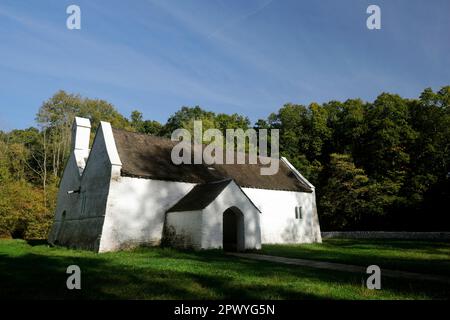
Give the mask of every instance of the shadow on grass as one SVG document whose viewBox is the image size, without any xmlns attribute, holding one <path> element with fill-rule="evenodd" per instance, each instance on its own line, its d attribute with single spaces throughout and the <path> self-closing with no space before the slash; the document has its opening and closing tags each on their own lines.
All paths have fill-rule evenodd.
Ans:
<svg viewBox="0 0 450 320">
<path fill-rule="evenodd" d="M 289 290 L 281 286 L 266 284 L 239 285 L 232 276 L 204 274 L 193 271 L 162 270 L 148 266 L 143 267 L 123 266 L 116 265 L 105 259 L 78 257 L 53 257 L 31 254 L 27 254 L 15 257 L 0 254 L 0 297 L 8 299 L 223 299 L 260 299 L 261 297 L 285 299 L 315 299 L 320 298 L 313 294 L 306 294 L 293 290 Z M 68 266 L 73 264 L 79 265 L 82 275 L 82 290 L 67 290 L 66 285 L 67 276 L 66 271 Z M 257 272 L 257 266 L 250 262 L 243 262 L 233 268 L 237 273 L 241 269 L 251 273 Z M 189 260 L 208 262 L 209 256 L 193 255 Z M 186 252 L 186 257 L 178 258 L 181 264 L 188 259 Z"/>
<path fill-rule="evenodd" d="M 302 268 L 267 262 L 255 261 L 227 256 L 220 251 L 179 251 L 172 249 L 138 249 L 134 251 L 97 255 L 90 253 L 41 247 L 35 252 L 24 252 L 20 255 L 0 254 L 0 298 L 5 299 L 320 299 L 343 298 L 363 298 L 366 291 L 361 288 L 366 275 L 326 271 L 308 268 Z M 380 292 L 369 292 L 369 298 L 378 298 L 378 294 L 392 293 L 407 297 L 411 295 L 442 299 L 448 297 L 448 288 L 432 285 L 415 284 L 395 280 L 383 284 L 386 291 Z M 67 276 L 66 269 L 71 264 L 79 265 L 82 273 L 82 290 L 67 290 L 66 285 Z M 382 296 L 389 298 L 389 294 Z"/>
<path fill-rule="evenodd" d="M 25 241 L 27 244 L 34 247 L 34 246 L 49 245 L 48 241 L 45 239 L 29 239 Z"/>
</svg>

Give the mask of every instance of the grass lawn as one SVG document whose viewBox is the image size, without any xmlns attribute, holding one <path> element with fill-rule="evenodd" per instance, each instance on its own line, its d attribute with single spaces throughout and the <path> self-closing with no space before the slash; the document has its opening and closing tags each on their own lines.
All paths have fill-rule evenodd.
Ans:
<svg viewBox="0 0 450 320">
<path fill-rule="evenodd" d="M 364 287 L 366 275 L 328 271 L 236 258 L 224 255 L 221 251 L 205 251 L 197 252 L 158 248 L 142 248 L 131 251 L 103 254 L 60 248 L 53 248 L 43 244 L 30 244 L 22 240 L 0 240 L 0 299 L 10 298 L 53 299 L 192 299 L 448 299 L 450 290 L 447 285 L 429 282 L 394 279 L 383 279 L 382 290 L 369 290 Z M 73 264 L 81 267 L 82 290 L 66 290 L 66 267 Z"/>
<path fill-rule="evenodd" d="M 406 271 L 432 274 L 450 276 L 450 242 L 423 241 L 411 240 L 351 239 L 324 239 L 322 244 L 277 245 L 264 245 L 261 253 L 278 256 L 335 262 L 355 265 L 368 266 L 373 264 L 377 265 L 381 268 Z"/>
</svg>

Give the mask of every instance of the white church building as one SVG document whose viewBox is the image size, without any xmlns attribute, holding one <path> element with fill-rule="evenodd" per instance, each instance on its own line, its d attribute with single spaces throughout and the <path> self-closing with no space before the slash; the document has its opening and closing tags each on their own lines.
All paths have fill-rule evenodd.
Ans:
<svg viewBox="0 0 450 320">
<path fill-rule="evenodd" d="M 321 237 L 314 186 L 305 179 L 285 158 L 281 158 L 278 172 L 273 175 L 260 175 L 261 164 L 187 164 L 175 165 L 171 160 L 171 151 L 176 142 L 165 138 L 115 129 L 107 122 L 101 122 L 91 147 L 90 145 L 91 125 L 88 119 L 77 117 L 74 122 L 72 137 L 72 150 L 60 184 L 54 222 L 48 240 L 52 244 L 103 252 L 113 251 L 146 245 L 169 245 L 181 248 L 206 249 L 220 249 L 238 251 L 261 248 L 261 244 L 302 243 L 321 242 Z"/>
</svg>

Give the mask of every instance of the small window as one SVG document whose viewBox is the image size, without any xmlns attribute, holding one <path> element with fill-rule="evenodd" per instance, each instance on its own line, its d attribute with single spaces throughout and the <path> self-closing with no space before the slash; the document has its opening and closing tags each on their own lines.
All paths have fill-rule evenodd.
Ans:
<svg viewBox="0 0 450 320">
<path fill-rule="evenodd" d="M 295 209 L 295 218 L 299 220 L 303 218 L 302 213 L 302 207 L 300 206 L 296 206 Z"/>
</svg>

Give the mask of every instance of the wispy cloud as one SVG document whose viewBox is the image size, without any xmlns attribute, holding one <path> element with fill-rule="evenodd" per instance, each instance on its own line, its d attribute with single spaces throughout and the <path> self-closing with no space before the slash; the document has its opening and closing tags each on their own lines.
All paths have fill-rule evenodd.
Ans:
<svg viewBox="0 0 450 320">
<path fill-rule="evenodd" d="M 191 31 L 201 36 L 206 40 L 211 42 L 211 45 L 216 46 L 223 52 L 237 61 L 242 65 L 252 68 L 264 77 L 291 87 L 303 92 L 308 92 L 315 89 L 306 81 L 302 81 L 291 76 L 292 66 L 288 66 L 281 61 L 268 56 L 261 51 L 259 47 L 252 47 L 247 43 L 239 39 L 235 34 L 242 34 L 246 33 L 245 28 L 240 28 L 234 31 L 233 26 L 241 24 L 246 20 L 267 8 L 275 1 L 271 0 L 261 2 L 247 12 L 237 12 L 234 16 L 226 18 L 219 14 L 220 22 L 211 18 L 206 17 L 195 11 L 188 10 L 179 6 L 175 2 L 160 0 L 146 0 L 150 3 L 165 11 Z M 268 99 L 283 99 L 281 95 L 274 94 L 273 92 L 269 93 L 265 90 L 261 90 L 260 94 Z M 264 34 L 248 34 L 247 38 L 257 38 L 264 37 Z M 301 51 L 297 53 L 299 61 L 304 58 Z"/>
<path fill-rule="evenodd" d="M 331 0 L 316 1 L 226 0 L 134 0 L 132 5 L 121 0 L 100 1 L 76 0 L 82 9 L 82 31 L 70 31 L 65 28 L 65 2 L 45 0 L 24 4 L 19 1 L 5 0 L 0 4 L 0 103 L 13 107 L 0 112 L 8 119 L 32 117 L 38 104 L 60 88 L 110 100 L 127 113 L 130 106 L 146 106 L 151 119 L 157 114 L 161 121 L 182 105 L 199 104 L 206 108 L 222 112 L 237 112 L 248 115 L 253 119 L 266 116 L 287 101 L 299 103 L 356 97 L 371 99 L 385 89 L 414 97 L 421 88 L 448 84 L 449 78 L 449 41 L 439 41 L 446 38 L 450 29 L 449 21 L 444 13 L 449 7 L 448 0 L 439 0 L 427 5 L 399 0 L 395 6 L 388 1 L 379 0 L 384 11 L 382 32 L 371 33 L 364 29 L 365 9 L 361 2 L 347 1 L 337 3 Z"/>
<path fill-rule="evenodd" d="M 207 38 L 211 38 L 216 36 L 223 31 L 228 28 L 230 28 L 243 22 L 247 19 L 268 7 L 274 0 L 269 0 L 247 13 L 245 13 L 229 20 L 229 21 L 225 23 L 207 36 Z"/>
<path fill-rule="evenodd" d="M 187 75 L 183 71 L 157 56 L 140 53 L 129 46 L 117 43 L 109 43 L 92 37 L 87 33 L 76 34 L 54 25 L 34 19 L 29 16 L 9 11 L 4 8 L 0 8 L 0 13 L 27 28 L 27 32 L 20 35 L 20 41 L 14 45 L 3 43 L 0 55 L 0 66 L 15 69 L 19 71 L 60 78 L 71 78 L 75 80 L 93 82 L 123 88 L 145 91 L 155 89 L 162 93 L 185 96 L 191 100 L 197 97 L 208 100 L 216 101 L 237 106 L 242 105 L 243 101 L 215 90 L 210 86 Z"/>
</svg>

